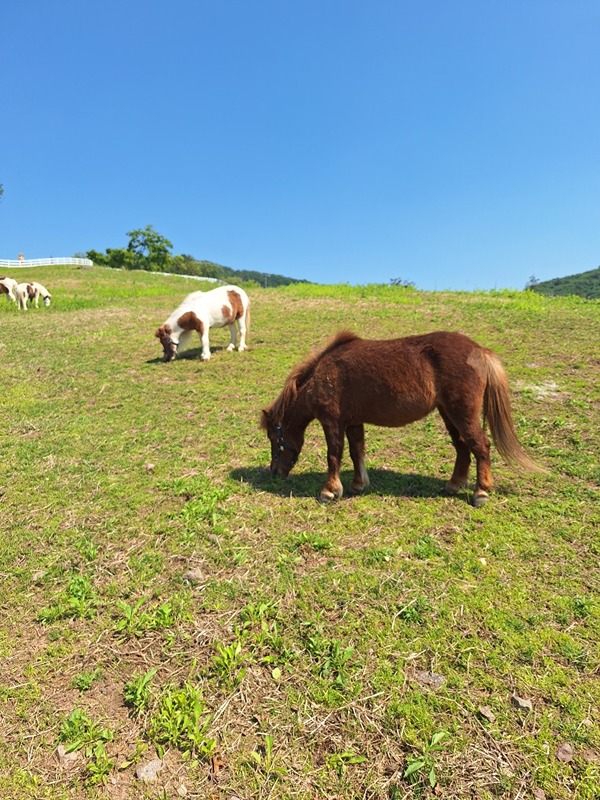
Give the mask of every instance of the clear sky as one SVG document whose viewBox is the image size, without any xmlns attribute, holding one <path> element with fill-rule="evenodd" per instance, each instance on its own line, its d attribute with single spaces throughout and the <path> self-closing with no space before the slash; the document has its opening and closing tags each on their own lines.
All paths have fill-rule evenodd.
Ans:
<svg viewBox="0 0 600 800">
<path fill-rule="evenodd" d="M 231 266 L 327 283 L 386 283 L 396 277 L 426 289 L 523 288 L 532 274 L 541 280 L 593 269 L 600 263 L 600 0 L 160 0 L 6 0 L 0 4 L 0 182 L 5 187 L 0 209 L 0 258 L 66 256 L 92 249 L 127 246 L 126 231 L 151 225 L 173 243 L 173 251 Z"/>
</svg>

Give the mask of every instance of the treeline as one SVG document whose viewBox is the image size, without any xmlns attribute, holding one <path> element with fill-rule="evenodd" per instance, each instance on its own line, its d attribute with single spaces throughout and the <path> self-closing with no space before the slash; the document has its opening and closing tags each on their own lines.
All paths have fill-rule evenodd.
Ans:
<svg viewBox="0 0 600 800">
<path fill-rule="evenodd" d="M 264 287 L 273 287 L 295 283 L 308 283 L 308 281 L 295 279 L 276 274 L 266 273 L 255 270 L 239 270 L 209 261 L 197 259 L 190 255 L 182 254 L 172 255 L 173 244 L 160 234 L 151 225 L 143 229 L 138 229 L 128 232 L 129 242 L 126 248 L 108 248 L 103 252 L 88 250 L 84 255 L 98 265 L 117 269 L 140 270 L 204 277 L 233 282 L 255 283 Z"/>
<path fill-rule="evenodd" d="M 596 269 L 560 278 L 556 278 L 541 282 L 532 277 L 526 287 L 541 294 L 552 296 L 557 295 L 563 296 L 574 295 L 589 299 L 600 299 L 600 266 Z"/>
</svg>

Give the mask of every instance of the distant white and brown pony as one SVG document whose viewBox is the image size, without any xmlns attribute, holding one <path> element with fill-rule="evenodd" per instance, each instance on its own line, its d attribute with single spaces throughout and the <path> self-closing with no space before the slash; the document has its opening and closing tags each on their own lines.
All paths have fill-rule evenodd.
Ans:
<svg viewBox="0 0 600 800">
<path fill-rule="evenodd" d="M 50 305 L 52 296 L 48 290 L 43 285 L 38 282 L 33 281 L 28 283 L 28 299 L 31 305 L 32 303 L 37 309 L 39 306 L 39 298 L 42 298 L 44 306 L 48 307 Z"/>
<path fill-rule="evenodd" d="M 17 303 L 17 297 L 16 290 L 18 285 L 17 281 L 8 277 L 4 277 L 0 279 L 0 295 L 2 294 L 6 295 L 7 300 L 9 299 L 16 303 Z"/>
<path fill-rule="evenodd" d="M 37 308 L 39 307 L 39 298 L 42 297 L 45 306 L 49 306 L 51 301 L 51 295 L 44 286 L 37 282 L 24 282 L 17 284 L 15 291 L 18 307 L 22 310 L 27 310 L 28 304 L 33 305 Z"/>
<path fill-rule="evenodd" d="M 209 328 L 229 326 L 230 340 L 227 350 L 232 352 L 236 347 L 236 324 L 239 331 L 239 343 L 238 348 L 240 352 L 246 350 L 246 336 L 249 330 L 250 314 L 248 297 L 244 290 L 234 285 L 227 285 L 206 292 L 198 291 L 188 295 L 162 326 L 158 328 L 155 334 L 162 344 L 165 361 L 173 361 L 189 344 L 194 332 L 198 332 L 202 347 L 201 358 L 205 361 L 210 359 Z"/>
</svg>

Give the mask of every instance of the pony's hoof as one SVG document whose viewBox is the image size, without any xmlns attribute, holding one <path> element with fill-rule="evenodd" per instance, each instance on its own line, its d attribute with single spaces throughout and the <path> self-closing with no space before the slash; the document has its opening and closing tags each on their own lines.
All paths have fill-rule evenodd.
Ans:
<svg viewBox="0 0 600 800">
<path fill-rule="evenodd" d="M 468 485 L 466 481 L 458 483 L 454 482 L 450 480 L 445 484 L 445 489 L 446 493 L 454 495 L 458 494 L 461 491 Z"/>
<path fill-rule="evenodd" d="M 476 509 L 482 506 L 489 500 L 489 496 L 486 492 L 482 491 L 473 496 L 473 505 Z"/>
<path fill-rule="evenodd" d="M 318 499 L 321 504 L 327 504 L 341 498 L 343 494 L 343 489 L 338 490 L 340 491 L 333 492 L 329 490 L 323 489 L 320 494 Z"/>
<path fill-rule="evenodd" d="M 364 491 L 366 487 L 362 484 L 357 486 L 357 485 L 352 484 L 350 487 L 349 492 L 350 495 L 361 495 Z"/>
<path fill-rule="evenodd" d="M 336 498 L 334 494 L 329 492 L 322 491 L 318 498 L 318 502 L 322 504 L 327 504 L 335 500 Z"/>
</svg>

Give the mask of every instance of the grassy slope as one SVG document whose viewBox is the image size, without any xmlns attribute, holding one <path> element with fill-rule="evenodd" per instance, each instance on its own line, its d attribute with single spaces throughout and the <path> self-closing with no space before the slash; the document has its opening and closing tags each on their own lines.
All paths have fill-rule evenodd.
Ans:
<svg viewBox="0 0 600 800">
<path fill-rule="evenodd" d="M 197 797 L 412 798 L 431 796 L 428 775 L 433 768 L 443 798 L 527 797 L 537 788 L 553 798 L 595 798 L 600 780 L 598 533 L 600 523 L 599 304 L 530 293 L 430 294 L 390 287 L 293 287 L 254 291 L 250 352 L 226 354 L 227 332 L 212 332 L 213 360 L 203 365 L 196 350 L 170 365 L 162 364 L 154 330 L 195 282 L 155 275 L 65 268 L 37 270 L 34 275 L 55 295 L 52 307 L 22 314 L 0 302 L 1 415 L 0 620 L 0 792 L 3 798 L 178 797 L 178 790 Z M 460 329 L 501 354 L 513 385 L 515 417 L 522 442 L 551 470 L 548 475 L 519 475 L 494 458 L 497 492 L 482 510 L 441 492 L 454 460 L 442 424 L 434 417 L 400 431 L 371 428 L 366 433 L 371 492 L 324 507 L 314 502 L 326 472 L 323 433 L 312 425 L 299 463 L 288 482 L 272 482 L 265 472 L 269 448 L 257 424 L 260 408 L 276 396 L 290 367 L 341 326 L 375 338 L 442 329 Z M 133 778 L 135 768 L 159 752 L 166 762 L 155 783 L 146 786 Z M 145 694 L 137 683 L 138 713 L 124 702 L 128 685 L 155 668 Z M 54 754 L 60 739 L 78 753 L 72 762 L 58 763 Z M 427 670 L 445 678 L 439 688 L 422 685 Z M 514 708 L 512 694 L 532 701 L 530 712 Z M 556 757 L 564 742 L 574 749 L 570 761 Z M 426 750 L 434 735 L 444 731 L 438 750 Z M 199 570 L 193 585 L 182 578 L 189 569 Z M 342 479 L 349 484 L 349 459 Z"/>
</svg>

